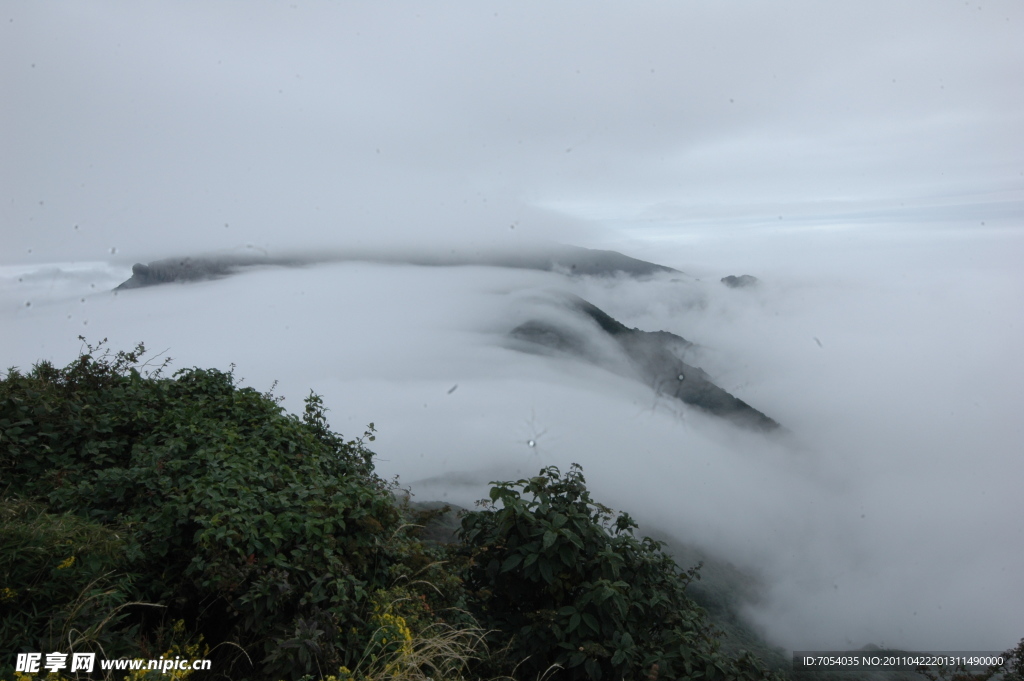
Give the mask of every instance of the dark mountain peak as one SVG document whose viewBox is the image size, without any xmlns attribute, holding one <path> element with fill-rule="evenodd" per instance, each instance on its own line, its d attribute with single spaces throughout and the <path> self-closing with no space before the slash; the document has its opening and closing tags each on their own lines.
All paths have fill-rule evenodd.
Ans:
<svg viewBox="0 0 1024 681">
<path fill-rule="evenodd" d="M 628 327 L 588 301 L 573 295 L 564 295 L 562 299 L 565 307 L 576 314 L 577 318 L 591 321 L 597 326 L 589 333 L 579 324 L 573 324 L 571 319 L 533 319 L 518 325 L 509 333 L 513 338 L 526 344 L 518 348 L 527 351 L 552 351 L 586 361 L 616 373 L 628 375 L 649 385 L 659 394 L 667 395 L 743 426 L 766 431 L 778 428 L 779 424 L 763 413 L 719 387 L 703 369 L 688 363 L 683 359 L 694 345 L 681 336 L 662 330 L 650 332 Z M 610 361 L 603 341 L 611 341 L 624 357 L 624 362 Z"/>
<path fill-rule="evenodd" d="M 727 286 L 731 288 L 741 288 L 755 286 L 759 281 L 755 276 L 745 274 L 740 276 L 730 275 L 722 278 L 720 281 Z"/>
</svg>

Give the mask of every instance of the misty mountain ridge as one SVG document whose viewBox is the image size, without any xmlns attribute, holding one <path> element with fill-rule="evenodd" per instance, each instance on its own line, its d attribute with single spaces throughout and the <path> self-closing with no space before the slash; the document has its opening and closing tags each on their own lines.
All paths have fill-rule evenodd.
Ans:
<svg viewBox="0 0 1024 681">
<path fill-rule="evenodd" d="M 746 428 L 768 431 L 778 428 L 778 422 L 716 385 L 704 370 L 683 360 L 693 343 L 669 331 L 646 331 L 626 326 L 584 298 L 569 294 L 554 294 L 554 301 L 560 313 L 544 319 L 531 319 L 514 327 L 508 335 L 514 342 L 508 346 L 517 351 L 560 356 L 580 360 L 649 385 L 659 396 L 668 396 Z M 483 250 L 468 253 L 452 250 L 447 253 L 391 254 L 384 253 L 301 255 L 274 257 L 265 254 L 204 256 L 161 259 L 147 264 L 135 263 L 130 277 L 114 290 L 142 288 L 164 284 L 208 280 L 229 276 L 257 266 L 299 267 L 321 263 L 361 261 L 443 267 L 480 265 L 553 272 L 573 276 L 613 277 L 622 276 L 640 278 L 662 273 L 682 274 L 672 268 L 633 258 L 617 252 L 560 245 L 515 252 Z M 724 277 L 722 282 L 742 281 L 741 287 L 756 282 L 754 276 Z M 610 344 L 617 357 L 610 357 L 598 347 Z"/>
<path fill-rule="evenodd" d="M 229 254 L 175 257 L 133 265 L 131 277 L 116 288 L 130 289 L 175 282 L 199 281 L 231 275 L 249 267 L 270 266 L 292 267 L 335 262 L 365 262 L 407 264 L 438 267 L 477 265 L 539 270 L 579 275 L 612 276 L 619 274 L 634 276 L 678 272 L 671 268 L 632 258 L 617 252 L 562 245 L 517 250 L 481 248 L 410 252 L 356 251 L 278 256 L 261 253 Z"/>
<path fill-rule="evenodd" d="M 596 306 L 580 297 L 566 294 L 560 305 L 565 312 L 595 323 L 601 335 L 611 339 L 628 359 L 626 364 L 603 362 L 601 354 L 594 347 L 593 334 L 560 320 L 531 320 L 517 326 L 510 332 L 510 337 L 523 342 L 516 348 L 524 351 L 555 353 L 577 358 L 637 379 L 651 386 L 658 395 L 669 396 L 745 427 L 768 431 L 780 427 L 777 422 L 716 385 L 704 370 L 682 360 L 694 344 L 682 337 L 667 331 L 650 332 L 627 327 Z"/>
</svg>

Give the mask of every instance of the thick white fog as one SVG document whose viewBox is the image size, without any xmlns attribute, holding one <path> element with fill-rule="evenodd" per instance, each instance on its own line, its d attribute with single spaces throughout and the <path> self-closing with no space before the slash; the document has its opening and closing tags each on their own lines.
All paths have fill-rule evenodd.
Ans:
<svg viewBox="0 0 1024 681">
<path fill-rule="evenodd" d="M 443 268 L 351 263 L 247 272 L 221 280 L 110 292 L 110 286 L 130 273 L 101 265 L 75 270 L 61 264 L 35 271 L 4 269 L 5 363 L 25 367 L 41 357 L 67 363 L 80 347 L 76 335 L 111 338 L 123 348 L 139 339 L 175 358 L 175 366 L 236 366 L 246 384 L 265 391 L 276 381 L 285 406 L 296 411 L 310 388 L 325 396 L 335 427 L 353 437 L 374 421 L 381 474 L 396 475 L 422 499 L 446 499 L 466 506 L 486 494 L 488 480 L 528 476 L 544 465 L 582 463 L 596 497 L 682 539 L 691 541 L 762 577 L 765 599 L 749 612 L 774 642 L 804 650 L 874 643 L 936 649 L 1008 647 L 1024 629 L 1024 538 L 1019 480 L 1024 479 L 1019 387 L 1024 379 L 1024 333 L 1018 318 L 1023 278 L 1011 268 L 978 269 L 960 262 L 962 248 L 951 248 L 928 267 L 907 263 L 875 242 L 872 257 L 826 273 L 766 259 L 757 289 L 729 290 L 716 280 L 726 273 L 713 247 L 695 244 L 662 252 L 674 266 L 704 259 L 699 278 L 664 276 L 644 281 L 592 278 L 488 267 Z M 674 401 L 639 383 L 576 360 L 525 354 L 508 347 L 507 332 L 531 315 L 542 315 L 553 290 L 582 294 L 631 327 L 672 330 L 700 344 L 701 365 L 724 387 L 778 420 L 791 432 L 780 436 L 748 433 Z M 960 246 L 1019 249 L 1020 234 Z M 818 255 L 845 260 L 825 246 Z"/>
<path fill-rule="evenodd" d="M 418 495 L 467 505 L 486 495 L 488 482 L 581 463 L 595 498 L 757 575 L 763 592 L 744 612 L 769 640 L 790 649 L 855 648 L 869 643 L 932 650 L 1002 650 L 1024 637 L 1024 425 L 1024 320 L 1024 49 L 1018 41 L 1024 16 L 1018 3 L 870 2 L 842 8 L 788 1 L 767 7 L 695 8 L 664 4 L 439 3 L 419 10 L 323 4 L 11 5 L 0 11 L 0 76 L 8 93 L 0 103 L 0 364 L 26 369 L 41 358 L 67 364 L 80 350 L 79 334 L 124 350 L 140 341 L 182 366 L 229 367 L 250 387 L 275 391 L 294 412 L 311 389 L 324 396 L 334 428 L 351 437 L 375 422 L 378 470 Z M 722 387 L 784 425 L 782 433 L 751 433 L 662 395 L 649 386 L 580 360 L 521 352 L 507 334 L 522 321 L 551 314 L 557 293 L 582 296 L 631 328 L 670 331 L 698 344 L 695 361 Z M 516 248 L 539 239 L 617 251 L 681 271 L 643 279 L 591 277 L 489 266 L 432 267 L 362 261 L 251 268 L 226 278 L 112 292 L 138 261 L 212 253 L 337 253 L 350 249 L 471 254 L 486 248 Z M 727 274 L 758 276 L 755 287 L 730 290 L 718 280 Z"/>
</svg>

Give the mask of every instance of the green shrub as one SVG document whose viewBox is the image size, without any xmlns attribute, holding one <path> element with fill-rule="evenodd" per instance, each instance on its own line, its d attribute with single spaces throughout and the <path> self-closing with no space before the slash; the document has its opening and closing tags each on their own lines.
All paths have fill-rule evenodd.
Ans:
<svg viewBox="0 0 1024 681">
<path fill-rule="evenodd" d="M 262 676 L 293 676 L 354 663 L 374 633 L 371 596 L 403 574 L 397 556 L 410 554 L 389 484 L 376 476 L 364 439 L 373 439 L 372 428 L 359 439 L 347 441 L 329 430 L 320 397 L 309 396 L 303 419 L 284 414 L 276 401 L 251 389 L 237 387 L 230 373 L 189 368 L 169 379 L 139 374 L 142 345 L 131 353 L 99 354 L 94 347 L 63 370 L 42 362 L 25 376 L 12 369 L 0 385 L 0 475 L 9 486 L 5 496 L 30 501 L 74 526 L 69 536 L 118 531 L 125 559 L 117 583 L 132 584 L 131 600 L 164 604 L 166 612 L 137 611 L 122 627 L 136 627 L 143 638 L 164 619 L 181 617 L 210 643 L 233 642 L 245 649 Z M 28 601 L 19 603 L 51 618 L 72 600 L 80 583 L 49 582 Z M 14 641 L 2 638 L 0 660 L 12 659 Z M 18 584 L 0 586 L 25 594 L 26 574 L 15 573 Z M 21 621 L 5 612 L 1 628 Z M 31 542 L 48 542 L 42 529 Z"/>
<path fill-rule="evenodd" d="M 467 587 L 478 601 L 481 621 L 498 632 L 497 643 L 508 646 L 511 660 L 522 660 L 516 677 L 532 679 L 547 673 L 553 678 L 582 679 L 658 678 L 747 679 L 773 678 L 746 654 L 735 660 L 719 652 L 717 638 L 703 611 L 686 596 L 685 586 L 697 576 L 697 567 L 685 573 L 661 550 L 661 544 L 648 538 L 638 540 L 631 534 L 636 525 L 627 514 L 615 516 L 610 509 L 591 500 L 581 469 L 575 465 L 564 477 L 555 467 L 544 468 L 537 477 L 512 483 L 495 483 L 484 509 L 464 515 L 461 534 L 471 556 Z"/>
<path fill-rule="evenodd" d="M 126 561 L 124 541 L 111 529 L 71 514 L 46 513 L 42 504 L 3 498 L 0 503 L 0 640 L 8 651 L 52 651 L 62 648 L 66 642 L 81 651 L 102 649 L 111 655 L 130 652 L 133 632 L 126 632 L 118 625 L 129 615 L 131 583 L 119 569 Z"/>
</svg>

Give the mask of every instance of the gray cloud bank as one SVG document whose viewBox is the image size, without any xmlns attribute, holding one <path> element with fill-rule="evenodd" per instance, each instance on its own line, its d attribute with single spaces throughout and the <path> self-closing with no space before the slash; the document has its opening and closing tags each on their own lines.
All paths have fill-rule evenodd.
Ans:
<svg viewBox="0 0 1024 681">
<path fill-rule="evenodd" d="M 436 3 L 428 7 L 374 8 L 314 3 L 132 5 L 100 2 L 66 8 L 11 3 L 0 16 L 0 78 L 4 84 L 0 209 L 7 262 L 107 258 L 112 248 L 134 261 L 249 245 L 267 250 L 486 241 L 510 245 L 530 236 L 596 246 L 594 228 L 551 212 L 575 205 L 616 212 L 671 206 L 685 217 L 787 218 L 813 204 L 832 215 L 853 210 L 965 211 L 982 222 L 998 202 L 1021 214 L 1024 103 L 1020 4 L 1005 2 L 871 2 L 842 7 L 795 1 L 763 6 L 708 7 L 667 3 Z"/>
</svg>

